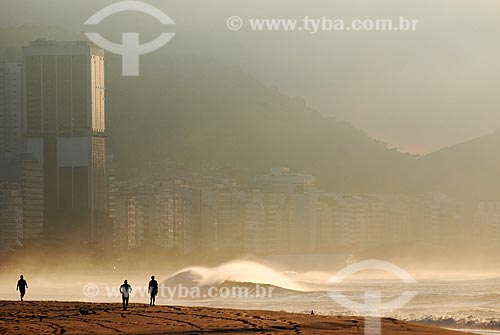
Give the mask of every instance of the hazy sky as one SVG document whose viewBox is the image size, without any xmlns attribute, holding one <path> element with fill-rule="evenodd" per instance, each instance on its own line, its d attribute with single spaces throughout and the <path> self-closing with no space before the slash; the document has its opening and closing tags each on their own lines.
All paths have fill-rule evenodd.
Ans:
<svg viewBox="0 0 500 335">
<path fill-rule="evenodd" d="M 405 151 L 424 153 L 488 133 L 500 127 L 500 42 L 500 3 L 496 0 L 389 0 L 255 1 L 196 1 L 180 0 L 174 1 L 146 0 L 168 14 L 177 24 L 167 29 L 177 33 L 174 40 L 158 51 L 168 53 L 195 53 L 223 60 L 229 64 L 236 64 L 268 85 L 277 86 L 289 95 L 303 97 L 309 105 L 324 113 L 349 121 L 369 134 Z M 319 32 L 314 35 L 307 32 L 257 32 L 246 29 L 230 32 L 226 27 L 226 18 L 236 14 L 244 18 L 318 18 L 325 16 L 334 19 L 416 18 L 420 21 L 416 32 Z M 84 31 L 89 30 L 82 23 L 97 10 L 116 1 L 78 0 L 0 0 L 0 26 L 5 27 L 27 24 L 44 24 L 57 25 L 68 30 Z M 138 31 L 143 33 L 144 42 L 154 38 L 162 28 L 154 19 L 144 14 L 129 13 L 107 18 L 101 29 L 110 33 L 107 38 L 117 40 L 121 31 Z"/>
</svg>

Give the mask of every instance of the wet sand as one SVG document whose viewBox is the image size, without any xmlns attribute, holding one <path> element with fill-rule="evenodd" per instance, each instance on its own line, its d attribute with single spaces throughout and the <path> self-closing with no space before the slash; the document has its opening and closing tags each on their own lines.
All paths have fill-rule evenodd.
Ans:
<svg viewBox="0 0 500 335">
<path fill-rule="evenodd" d="M 8 335 L 37 334 L 187 334 L 323 334 L 364 334 L 363 318 L 310 315 L 306 314 L 295 314 L 283 312 L 206 308 L 198 307 L 161 306 L 151 307 L 141 304 L 131 304 L 128 311 L 122 311 L 119 304 L 99 303 L 67 302 L 29 301 L 24 302 L 0 301 L 0 334 Z M 427 326 L 411 324 L 392 319 L 382 319 L 382 335 L 454 335 L 466 334 Z"/>
</svg>

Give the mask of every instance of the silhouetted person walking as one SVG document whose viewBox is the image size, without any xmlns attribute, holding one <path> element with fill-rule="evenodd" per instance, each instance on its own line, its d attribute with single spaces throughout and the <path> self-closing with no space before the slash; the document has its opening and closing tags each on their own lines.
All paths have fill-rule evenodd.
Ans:
<svg viewBox="0 0 500 335">
<path fill-rule="evenodd" d="M 26 292 L 26 288 L 28 288 L 28 284 L 27 283 L 24 279 L 23 275 L 21 275 L 19 281 L 18 279 L 16 290 L 18 290 L 20 294 L 20 299 L 22 302 Z"/>
<path fill-rule="evenodd" d="M 156 296 L 158 293 L 158 283 L 155 279 L 155 276 L 151 276 L 151 280 L 149 282 L 148 289 L 150 296 L 150 306 L 155 306 L 155 300 Z"/>
<path fill-rule="evenodd" d="M 124 285 L 123 283 L 120 287 L 120 292 L 122 295 L 123 310 L 127 310 L 129 301 L 129 297 L 132 290 L 132 287 L 129 285 L 127 280 L 124 280 Z"/>
</svg>

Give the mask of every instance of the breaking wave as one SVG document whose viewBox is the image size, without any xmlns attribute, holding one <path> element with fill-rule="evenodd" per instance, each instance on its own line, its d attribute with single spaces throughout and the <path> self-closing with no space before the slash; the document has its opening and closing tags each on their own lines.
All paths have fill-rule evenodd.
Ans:
<svg viewBox="0 0 500 335">
<path fill-rule="evenodd" d="M 280 271 L 276 270 L 269 266 L 254 261 L 238 260 L 227 262 L 215 267 L 187 267 L 175 273 L 163 281 L 162 284 L 171 286 L 181 284 L 187 286 L 196 286 L 203 287 L 220 285 L 224 283 L 250 283 L 255 284 L 270 285 L 275 287 L 293 291 L 297 291 L 308 292 L 312 289 L 297 279 L 297 274 L 290 272 Z"/>
</svg>

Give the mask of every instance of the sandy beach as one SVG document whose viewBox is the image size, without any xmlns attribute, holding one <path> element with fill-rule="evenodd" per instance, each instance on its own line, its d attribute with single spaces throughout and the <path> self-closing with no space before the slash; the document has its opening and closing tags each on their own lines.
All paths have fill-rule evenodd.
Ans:
<svg viewBox="0 0 500 335">
<path fill-rule="evenodd" d="M 29 301 L 24 302 L 0 301 L 0 333 L 6 335 L 31 334 L 200 334 L 204 333 L 221 334 L 358 334 L 364 334 L 363 318 L 326 316 L 267 311 L 222 309 L 210 308 L 167 306 L 150 307 L 143 304 L 131 304 L 128 311 L 122 311 L 119 304 L 99 303 L 67 302 Z M 382 333 L 386 335 L 423 335 L 427 334 L 440 335 L 466 334 L 427 326 L 411 324 L 392 319 L 383 319 L 382 324 Z"/>
</svg>

